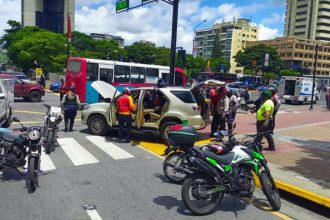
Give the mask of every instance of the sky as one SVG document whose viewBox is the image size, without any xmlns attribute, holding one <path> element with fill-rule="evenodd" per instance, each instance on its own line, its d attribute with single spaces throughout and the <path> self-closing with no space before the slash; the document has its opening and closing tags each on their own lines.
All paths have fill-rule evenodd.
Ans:
<svg viewBox="0 0 330 220">
<path fill-rule="evenodd" d="M 161 0 L 121 13 L 116 14 L 115 5 L 116 0 L 76 0 L 75 22 L 74 29 L 87 34 L 93 33 L 97 33 L 117 35 L 124 38 L 126 46 L 140 40 L 147 40 L 153 42 L 158 46 L 164 46 L 170 48 L 171 42 L 172 14 L 173 7 Z M 285 0 L 185 0 L 181 0 L 179 6 L 179 15 L 177 37 L 177 47 L 181 47 L 191 54 L 194 32 L 194 28 L 198 29 L 211 28 L 213 24 L 240 18 L 244 18 L 251 19 L 254 24 L 259 27 L 259 40 L 270 39 L 283 35 L 284 22 L 285 16 Z M 0 37 L 4 34 L 4 30 L 8 28 L 7 21 L 12 20 L 21 21 L 21 0 L 0 0 Z M 130 5 L 135 6 L 140 4 L 142 0 L 130 0 Z M 198 26 L 203 20 L 208 20 Z"/>
</svg>

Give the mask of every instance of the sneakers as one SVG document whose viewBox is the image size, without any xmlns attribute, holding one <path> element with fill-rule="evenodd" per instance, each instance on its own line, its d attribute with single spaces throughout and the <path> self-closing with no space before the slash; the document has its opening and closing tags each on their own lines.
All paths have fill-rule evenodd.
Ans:
<svg viewBox="0 0 330 220">
<path fill-rule="evenodd" d="M 124 139 L 119 139 L 118 142 L 121 143 L 130 143 L 131 141 L 132 140 Z"/>
</svg>

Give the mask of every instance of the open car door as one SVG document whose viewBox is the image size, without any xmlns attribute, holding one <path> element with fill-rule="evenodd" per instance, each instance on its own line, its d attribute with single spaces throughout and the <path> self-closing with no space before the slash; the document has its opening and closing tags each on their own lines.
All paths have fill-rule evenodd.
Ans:
<svg viewBox="0 0 330 220">
<path fill-rule="evenodd" d="M 205 92 L 202 90 L 206 90 L 207 87 L 211 86 L 218 87 L 225 86 L 226 84 L 226 82 L 215 80 L 206 80 L 196 85 L 191 88 L 191 91 L 195 98 L 198 105 L 201 109 L 201 115 L 204 121 L 208 122 L 209 120 L 209 112 L 210 114 L 209 108 L 209 104 L 206 97 Z"/>
<path fill-rule="evenodd" d="M 113 126 L 116 120 L 116 113 L 115 98 L 121 94 L 115 87 L 103 81 L 94 81 L 91 85 L 105 100 L 109 100 L 110 104 L 109 113 L 109 125 L 112 126 Z"/>
</svg>

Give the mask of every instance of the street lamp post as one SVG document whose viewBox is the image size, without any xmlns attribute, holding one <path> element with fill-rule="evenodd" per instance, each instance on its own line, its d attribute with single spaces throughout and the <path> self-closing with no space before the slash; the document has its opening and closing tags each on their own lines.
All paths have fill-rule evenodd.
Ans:
<svg viewBox="0 0 330 220">
<path fill-rule="evenodd" d="M 316 43 L 315 50 L 314 64 L 313 77 L 312 93 L 310 108 L 309 109 L 309 110 L 313 110 L 314 95 L 315 85 L 316 70 L 317 66 L 318 53 L 319 45 L 317 44 Z"/>
<path fill-rule="evenodd" d="M 204 20 L 198 24 L 194 27 L 194 31 L 193 44 L 193 49 L 192 54 L 194 58 L 195 56 L 194 57 L 195 52 L 195 39 L 196 31 L 197 27 L 201 25 L 202 24 L 207 21 L 206 19 Z"/>
</svg>

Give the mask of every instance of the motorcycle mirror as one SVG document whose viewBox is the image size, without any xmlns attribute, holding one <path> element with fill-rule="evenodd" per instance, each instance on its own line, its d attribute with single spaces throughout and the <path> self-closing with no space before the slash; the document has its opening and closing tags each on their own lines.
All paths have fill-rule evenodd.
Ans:
<svg viewBox="0 0 330 220">
<path fill-rule="evenodd" d="M 12 117 L 12 121 L 15 122 L 20 122 L 20 120 L 16 117 Z"/>
</svg>

